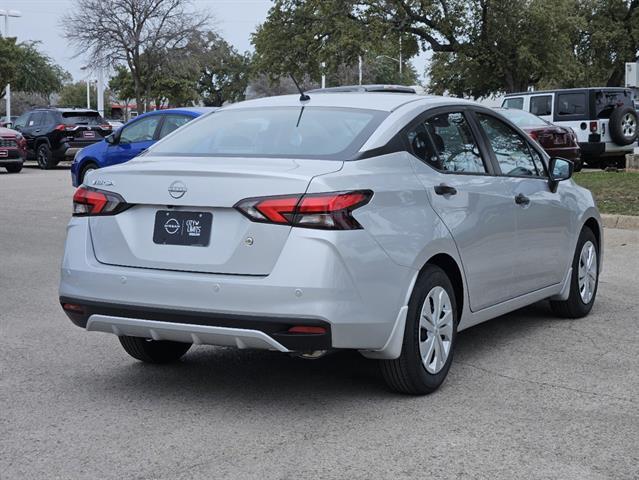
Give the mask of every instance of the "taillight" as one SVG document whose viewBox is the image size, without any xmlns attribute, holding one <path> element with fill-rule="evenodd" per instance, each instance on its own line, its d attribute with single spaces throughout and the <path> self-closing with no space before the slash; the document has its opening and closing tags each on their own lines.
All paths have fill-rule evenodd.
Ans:
<svg viewBox="0 0 639 480">
<path fill-rule="evenodd" d="M 590 124 L 590 132 L 592 133 L 596 133 L 598 130 L 598 122 L 596 121 L 591 121 Z"/>
<path fill-rule="evenodd" d="M 126 203 L 122 197 L 116 193 L 85 187 L 81 187 L 76 190 L 73 199 L 73 216 L 115 215 L 128 208 L 130 205 Z"/>
<path fill-rule="evenodd" d="M 72 125 L 71 125 L 60 124 L 53 128 L 56 130 L 59 131 L 72 131 L 76 129 L 76 127 Z"/>
<path fill-rule="evenodd" d="M 108 123 L 100 125 L 100 128 L 103 130 L 111 130 L 112 128 L 113 127 L 109 124 Z"/>
<path fill-rule="evenodd" d="M 361 229 L 362 227 L 352 215 L 353 210 L 367 204 L 372 197 L 373 192 L 369 190 L 356 191 L 276 196 L 244 199 L 236 204 L 235 208 L 253 222 L 270 223 L 300 227 L 336 230 L 344 230 Z"/>
<path fill-rule="evenodd" d="M 534 131 L 530 131 L 529 134 L 529 135 L 533 140 L 537 140 L 538 138 L 538 132 Z"/>
</svg>

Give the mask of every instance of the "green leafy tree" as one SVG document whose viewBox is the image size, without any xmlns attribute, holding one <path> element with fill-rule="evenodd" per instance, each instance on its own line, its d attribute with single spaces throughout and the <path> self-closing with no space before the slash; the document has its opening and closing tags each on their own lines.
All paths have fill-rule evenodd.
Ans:
<svg viewBox="0 0 639 480">
<path fill-rule="evenodd" d="M 84 80 L 79 82 L 65 84 L 60 91 L 60 96 L 57 103 L 61 106 L 66 107 L 87 108 L 87 84 Z M 97 109 L 97 90 L 95 84 L 90 84 L 89 88 L 90 96 L 90 106 Z"/>
<path fill-rule="evenodd" d="M 234 102 L 244 100 L 249 79 L 251 59 L 248 54 L 241 55 L 227 42 L 214 32 L 208 32 L 207 34 L 199 37 L 194 48 L 197 56 L 198 72 L 196 90 L 206 106 L 221 106 L 226 102 Z"/>
<path fill-rule="evenodd" d="M 406 61 L 419 52 L 416 37 L 409 32 L 403 31 L 384 18 L 371 16 L 364 19 L 356 16 L 357 2 L 338 0 L 276 0 L 265 21 L 251 37 L 255 47 L 254 72 L 266 74 L 272 80 L 291 74 L 300 79 L 307 75 L 313 82 L 319 82 L 323 73 L 331 84 L 357 83 L 359 75 L 358 68 L 359 57 L 363 57 L 365 68 L 363 72 L 364 83 L 414 83 L 416 75 Z M 386 57 L 400 59 L 400 35 L 405 77 L 400 79 L 398 63 Z"/>
<path fill-rule="evenodd" d="M 18 91 L 33 94 L 38 94 L 48 100 L 52 94 L 61 90 L 63 82 L 71 80 L 70 75 L 48 57 L 38 50 L 38 42 L 26 42 L 17 44 L 15 38 L 0 38 L 0 56 L 3 60 L 0 67 L 0 81 L 2 86 L 1 99 L 5 94 L 4 87 L 7 83 L 11 83 L 13 91 Z"/>
</svg>

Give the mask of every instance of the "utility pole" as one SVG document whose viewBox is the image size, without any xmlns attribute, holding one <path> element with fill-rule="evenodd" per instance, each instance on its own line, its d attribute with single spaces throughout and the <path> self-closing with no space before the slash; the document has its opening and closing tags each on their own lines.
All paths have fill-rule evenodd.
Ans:
<svg viewBox="0 0 639 480">
<path fill-rule="evenodd" d="M 104 118 L 105 111 L 104 104 L 104 92 L 105 88 L 104 81 L 104 69 L 102 65 L 99 65 L 97 72 L 97 109 L 101 117 Z"/>
<path fill-rule="evenodd" d="M 7 39 L 9 36 L 9 17 L 17 18 L 22 16 L 21 12 L 14 10 L 0 10 L 0 16 L 5 16 L 5 31 L 4 35 Z M 6 119 L 7 123 L 11 123 L 11 87 L 8 83 L 5 88 L 6 115 Z"/>
<path fill-rule="evenodd" d="M 358 65 L 359 81 L 359 85 L 362 85 L 363 69 L 363 62 L 362 57 L 360 54 L 358 57 Z"/>
<path fill-rule="evenodd" d="M 403 67 L 402 46 L 402 37 L 400 32 L 399 41 L 399 69 L 400 83 L 404 82 L 403 81 Z"/>
<path fill-rule="evenodd" d="M 325 88 L 326 86 L 325 66 L 326 65 L 325 62 L 321 62 L 322 73 L 321 80 L 321 88 Z"/>
</svg>

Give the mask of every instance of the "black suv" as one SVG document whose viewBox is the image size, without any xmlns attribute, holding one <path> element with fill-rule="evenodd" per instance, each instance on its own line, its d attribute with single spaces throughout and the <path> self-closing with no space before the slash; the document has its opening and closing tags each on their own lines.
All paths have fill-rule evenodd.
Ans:
<svg viewBox="0 0 639 480">
<path fill-rule="evenodd" d="M 35 158 L 42 169 L 49 169 L 58 164 L 61 160 L 68 159 L 72 160 L 74 155 L 82 148 L 102 140 L 106 136 L 112 133 L 112 127 L 95 110 L 68 108 L 48 107 L 44 108 L 37 108 L 22 115 L 16 120 L 13 128 L 21 132 L 27 143 L 27 156 L 31 159 Z"/>
</svg>

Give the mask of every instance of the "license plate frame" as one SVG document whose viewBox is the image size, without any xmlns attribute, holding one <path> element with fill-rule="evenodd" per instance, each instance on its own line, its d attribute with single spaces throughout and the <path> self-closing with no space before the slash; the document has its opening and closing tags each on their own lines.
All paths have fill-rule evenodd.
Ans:
<svg viewBox="0 0 639 480">
<path fill-rule="evenodd" d="M 200 247 L 206 247 L 210 244 L 213 216 L 211 212 L 193 211 L 169 210 L 157 210 L 155 216 L 153 234 L 153 243 L 161 245 L 187 246 Z"/>
</svg>

